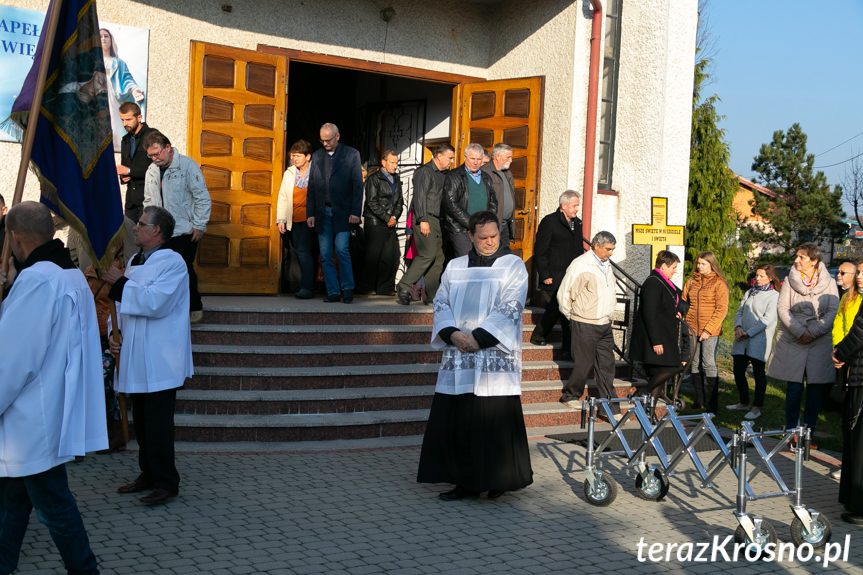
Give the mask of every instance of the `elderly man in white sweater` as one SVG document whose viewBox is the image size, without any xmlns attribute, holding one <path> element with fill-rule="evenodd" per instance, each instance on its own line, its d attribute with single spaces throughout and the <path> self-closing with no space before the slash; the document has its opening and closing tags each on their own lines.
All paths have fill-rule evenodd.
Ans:
<svg viewBox="0 0 863 575">
<path fill-rule="evenodd" d="M 614 397 L 613 383 L 615 364 L 613 347 L 612 320 L 617 301 L 614 275 L 610 259 L 616 246 L 616 238 L 608 231 L 600 231 L 591 242 L 591 250 L 576 258 L 568 267 L 557 295 L 560 312 L 570 321 L 572 333 L 571 351 L 575 367 L 562 390 L 561 403 L 573 409 L 581 409 L 581 397 L 585 389 L 588 376 L 593 367 L 600 398 Z M 611 407 L 619 420 L 619 407 L 616 403 Z"/>
</svg>

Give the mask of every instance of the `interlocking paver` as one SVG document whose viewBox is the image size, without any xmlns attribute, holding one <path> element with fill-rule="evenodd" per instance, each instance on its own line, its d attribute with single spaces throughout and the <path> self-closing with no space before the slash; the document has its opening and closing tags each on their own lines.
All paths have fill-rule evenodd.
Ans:
<svg viewBox="0 0 863 575">
<path fill-rule="evenodd" d="M 730 470 L 722 471 L 713 487 L 702 488 L 694 467 L 687 462 L 670 478 L 671 489 L 664 502 L 647 502 L 635 496 L 633 472 L 620 457 L 601 458 L 599 465 L 619 483 L 618 499 L 606 508 L 588 505 L 582 492 L 584 448 L 545 439 L 530 442 L 535 484 L 494 501 L 483 498 L 443 503 L 436 495 L 449 486 L 416 484 L 415 477 L 420 450 L 413 447 L 356 451 L 221 454 L 182 453 L 177 462 L 183 478 L 180 497 L 162 507 L 148 508 L 132 497 L 115 493 L 115 487 L 135 476 L 137 455 L 133 452 L 89 457 L 67 469 L 103 573 L 175 573 L 372 574 L 481 573 L 570 574 L 578 571 L 633 574 L 664 573 L 823 573 L 821 562 L 751 563 L 746 561 L 706 563 L 638 561 L 638 543 L 706 543 L 732 535 L 736 526 L 733 514 L 736 481 Z M 863 531 L 841 522 L 837 483 L 825 476 L 832 466 L 815 458 L 804 465 L 804 504 L 825 514 L 833 524 L 834 542 L 841 542 L 851 534 L 849 560 L 831 566 L 845 573 L 863 573 Z M 46 530 L 33 516 L 18 566 L 21 573 L 59 572 L 63 566 Z M 781 497 L 750 502 L 750 512 L 770 519 L 782 541 L 789 541 L 789 498 Z M 757 493 L 776 492 L 775 483 L 761 475 L 752 483 Z M 789 484 L 794 461 L 782 455 L 776 462 Z"/>
</svg>

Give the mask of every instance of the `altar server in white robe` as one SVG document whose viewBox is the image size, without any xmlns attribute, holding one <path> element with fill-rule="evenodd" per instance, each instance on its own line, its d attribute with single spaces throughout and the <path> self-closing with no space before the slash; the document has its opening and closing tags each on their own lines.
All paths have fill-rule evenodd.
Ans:
<svg viewBox="0 0 863 575">
<path fill-rule="evenodd" d="M 65 463 L 86 452 L 105 449 L 108 445 L 99 333 L 94 301 L 84 276 L 75 266 L 62 242 L 53 238 L 54 228 L 51 214 L 47 207 L 35 202 L 23 202 L 11 208 L 6 217 L 6 232 L 15 260 L 15 268 L 10 267 L 11 291 L 0 307 L 0 347 L 5 355 L 0 365 L 0 574 L 15 570 L 32 509 L 36 509 L 39 520 L 46 525 L 69 573 L 98 573 L 97 566 L 78 507 L 68 485 Z M 0 284 L 7 284 L 6 278 L 0 271 Z"/>
<path fill-rule="evenodd" d="M 532 472 L 521 403 L 521 363 L 522 317 L 527 292 L 528 276 L 523 261 L 499 242 L 499 224 L 495 213 L 484 211 L 471 214 L 468 234 L 473 246 L 469 254 L 453 260 L 448 264 L 435 298 L 432 347 L 443 350 L 441 367 L 420 458 L 418 482 L 455 484 L 455 488 L 439 495 L 444 500 L 456 500 L 486 492 L 493 500 L 505 492 L 522 488 L 532 483 Z"/>
<path fill-rule="evenodd" d="M 180 477 L 175 465 L 174 448 L 174 409 L 176 391 L 193 372 L 190 335 L 188 275 L 183 258 L 167 246 L 173 232 L 174 219 L 165 209 L 148 205 L 134 229 L 135 243 L 141 251 L 132 258 L 124 273 L 111 267 L 104 277 L 113 286 L 108 296 L 118 302 L 122 345 L 114 337 L 108 341 L 113 353 L 119 353 L 118 377 L 115 381 L 116 391 L 131 394 L 135 432 L 139 447 L 139 465 L 141 473 L 134 481 L 119 488 L 119 493 L 136 493 L 152 489 L 141 501 L 150 505 L 164 502 L 178 494 Z"/>
</svg>

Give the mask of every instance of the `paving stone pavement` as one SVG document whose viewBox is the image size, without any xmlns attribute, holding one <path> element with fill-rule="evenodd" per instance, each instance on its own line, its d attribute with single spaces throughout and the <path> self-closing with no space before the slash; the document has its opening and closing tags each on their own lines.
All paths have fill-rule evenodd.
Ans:
<svg viewBox="0 0 863 575">
<path fill-rule="evenodd" d="M 608 507 L 589 506 L 582 493 L 584 448 L 540 437 L 531 441 L 534 485 L 492 501 L 484 497 L 445 503 L 436 496 L 449 486 L 416 484 L 415 477 L 420 449 L 414 445 L 375 449 L 265 453 L 182 453 L 176 462 L 182 477 L 180 496 L 166 505 L 150 508 L 139 503 L 136 496 L 116 494 L 116 487 L 136 477 L 137 461 L 135 452 L 90 456 L 66 468 L 103 573 L 311 574 L 427 574 L 468 575 L 488 573 L 548 574 L 597 573 L 818 573 L 828 571 L 863 573 L 863 530 L 841 522 L 837 483 L 827 477 L 829 463 L 813 459 L 804 465 L 804 503 L 827 515 L 833 526 L 833 542 L 844 542 L 850 534 L 849 559 L 824 567 L 822 562 L 696 562 L 659 562 L 649 561 L 646 546 L 639 561 L 638 543 L 706 543 L 732 535 L 736 526 L 733 511 L 736 482 L 730 469 L 722 471 L 714 488 L 699 489 L 700 480 L 691 462 L 683 463 L 672 478 L 669 496 L 661 502 L 644 501 L 635 495 L 633 470 L 617 455 L 600 460 L 601 469 L 610 471 L 621 487 L 617 499 Z M 62 563 L 46 531 L 33 514 L 20 560 L 18 573 L 63 573 Z M 748 510 L 773 522 L 781 541 L 790 541 L 788 499 L 783 497 L 751 502 Z M 775 492 L 775 483 L 762 475 L 753 483 L 756 493 Z M 777 463 L 787 481 L 793 481 L 792 460 L 782 455 Z"/>
</svg>

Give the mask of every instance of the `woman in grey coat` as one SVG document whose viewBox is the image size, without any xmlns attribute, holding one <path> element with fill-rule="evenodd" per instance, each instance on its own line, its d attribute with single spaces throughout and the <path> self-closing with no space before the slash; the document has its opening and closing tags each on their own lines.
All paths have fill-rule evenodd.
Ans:
<svg viewBox="0 0 863 575">
<path fill-rule="evenodd" d="M 749 410 L 749 389 L 746 374 L 746 368 L 751 362 L 755 384 L 754 400 L 751 408 L 744 418 L 752 421 L 761 415 L 767 384 L 765 370 L 766 362 L 770 354 L 778 318 L 777 305 L 781 285 L 774 267 L 769 264 L 760 264 L 756 270 L 755 284 L 745 295 L 735 316 L 734 329 L 734 345 L 732 349 L 734 375 L 740 399 L 738 404 L 725 406 L 730 410 Z"/>
<path fill-rule="evenodd" d="M 839 305 L 838 288 L 822 260 L 820 249 L 814 243 L 804 243 L 796 249 L 795 267 L 789 274 L 778 301 L 779 330 L 767 371 L 768 376 L 788 382 L 786 396 L 786 429 L 795 428 L 798 424 L 805 379 L 807 397 L 802 421 L 814 432 L 821 406 L 823 390 L 835 380 L 836 371 L 832 361 L 832 342 L 831 331 Z"/>
</svg>

